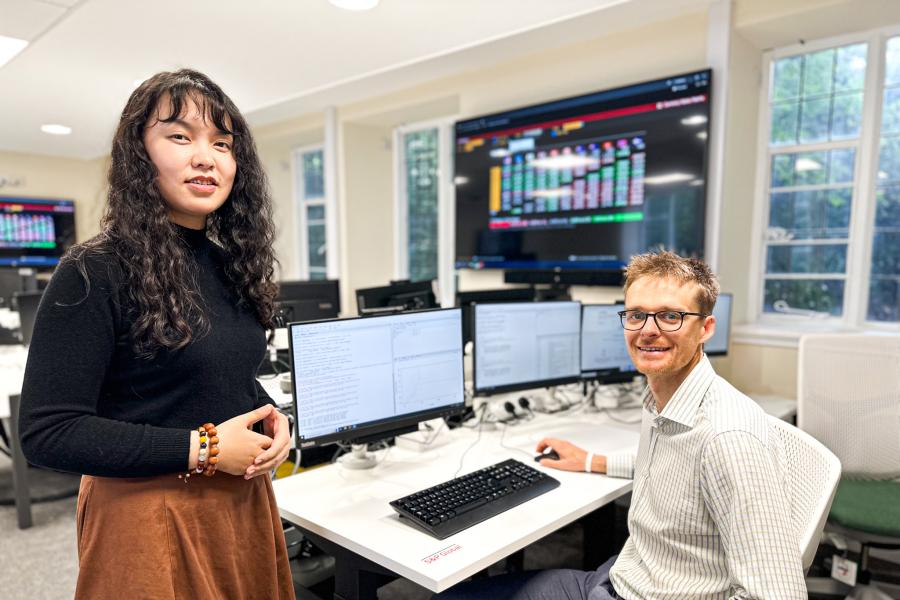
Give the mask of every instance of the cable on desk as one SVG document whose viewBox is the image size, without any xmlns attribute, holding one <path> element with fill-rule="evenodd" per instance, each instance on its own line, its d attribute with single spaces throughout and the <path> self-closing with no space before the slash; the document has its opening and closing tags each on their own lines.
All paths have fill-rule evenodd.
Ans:
<svg viewBox="0 0 900 600">
<path fill-rule="evenodd" d="M 487 402 L 480 407 L 481 414 L 478 420 L 476 430 L 477 428 L 477 436 L 474 442 L 467 447 L 460 457 L 458 468 L 451 479 L 455 479 L 459 474 L 463 467 L 465 457 L 472 448 L 477 445 L 481 438 L 482 428 L 487 412 Z"/>
<path fill-rule="evenodd" d="M 500 446 L 505 449 L 515 451 L 527 455 L 529 459 L 533 458 L 535 454 L 513 447 L 505 445 L 505 434 L 508 429 L 510 425 L 505 423 L 500 423 L 505 425 L 501 434 L 500 442 Z"/>
<path fill-rule="evenodd" d="M 408 441 L 412 442 L 421 446 L 426 447 L 432 444 L 447 424 L 445 419 L 441 419 L 441 424 L 436 428 L 432 428 L 430 424 L 426 422 L 425 425 L 426 429 L 431 430 L 431 436 L 424 441 L 420 441 L 413 438 L 404 438 Z"/>
</svg>

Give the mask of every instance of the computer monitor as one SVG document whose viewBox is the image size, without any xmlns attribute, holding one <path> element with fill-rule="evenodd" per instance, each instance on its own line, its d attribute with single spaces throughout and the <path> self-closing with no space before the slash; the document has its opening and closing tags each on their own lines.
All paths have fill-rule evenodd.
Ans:
<svg viewBox="0 0 900 600">
<path fill-rule="evenodd" d="M 463 308 L 463 322 L 464 344 L 472 340 L 473 314 L 473 305 L 478 304 L 513 302 L 529 302 L 535 300 L 535 289 L 530 286 L 522 288 L 510 288 L 457 292 L 456 297 L 456 306 Z"/>
<path fill-rule="evenodd" d="M 581 349 L 581 377 L 586 380 L 594 380 L 604 383 L 620 383 L 630 381 L 639 374 L 629 355 L 618 312 L 623 310 L 624 304 L 591 304 L 582 306 Z"/>
<path fill-rule="evenodd" d="M 0 266 L 25 267 L 51 267 L 57 265 L 60 258 L 75 241 L 75 204 L 73 200 L 1 196 L 0 201 Z"/>
<path fill-rule="evenodd" d="M 732 306 L 734 296 L 730 293 L 720 293 L 712 314 L 716 319 L 716 331 L 712 338 L 704 344 L 704 352 L 709 356 L 723 356 L 727 355 L 730 337 Z"/>
<path fill-rule="evenodd" d="M 25 345 L 29 345 L 31 340 L 39 304 L 43 294 L 43 291 L 31 291 L 27 292 L 15 292 L 13 296 L 13 304 L 18 310 L 20 322 L 20 330 L 21 342 Z"/>
<path fill-rule="evenodd" d="M 290 322 L 338 318 L 340 311 L 339 280 L 319 280 L 317 281 L 280 281 L 276 303 L 277 315 L 285 325 Z"/>
<path fill-rule="evenodd" d="M 460 414 L 465 408 L 461 323 L 461 309 L 454 308 L 358 318 L 290 324 L 289 329 L 295 421 L 296 446 L 301 449 L 341 441 L 358 444 L 385 439 L 417 429 L 418 423 L 429 419 Z"/>
<path fill-rule="evenodd" d="M 580 346 L 581 306 L 579 302 L 549 302 L 482 304 L 475 304 L 473 373 L 475 394 L 482 395 L 570 383 L 580 381 Z"/>
<path fill-rule="evenodd" d="M 419 310 L 439 307 L 433 289 L 433 280 L 413 282 L 406 281 L 394 282 L 387 286 L 357 289 L 356 293 L 358 313 L 361 315 L 378 311 L 378 309 L 393 308 L 400 310 Z"/>
</svg>

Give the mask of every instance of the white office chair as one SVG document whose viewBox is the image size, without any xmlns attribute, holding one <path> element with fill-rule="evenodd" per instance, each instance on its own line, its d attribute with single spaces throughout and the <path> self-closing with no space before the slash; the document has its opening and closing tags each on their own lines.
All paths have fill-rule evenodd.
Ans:
<svg viewBox="0 0 900 600">
<path fill-rule="evenodd" d="M 869 587 L 868 555 L 870 547 L 900 549 L 900 401 L 900 339 L 894 335 L 836 334 L 818 334 L 801 337 L 798 361 L 798 426 L 821 442 L 837 455 L 843 465 L 843 476 L 836 493 L 826 529 L 860 542 L 861 548 L 859 583 L 851 595 L 856 598 L 881 596 L 874 587 Z"/>
<path fill-rule="evenodd" d="M 804 572 L 808 570 L 813 561 L 840 478 L 841 464 L 837 457 L 827 448 L 813 437 L 790 424 L 774 416 L 768 416 L 770 421 L 781 440 L 785 455 L 788 487 L 787 491 L 791 504 L 791 520 L 800 536 L 800 547 Z"/>
</svg>

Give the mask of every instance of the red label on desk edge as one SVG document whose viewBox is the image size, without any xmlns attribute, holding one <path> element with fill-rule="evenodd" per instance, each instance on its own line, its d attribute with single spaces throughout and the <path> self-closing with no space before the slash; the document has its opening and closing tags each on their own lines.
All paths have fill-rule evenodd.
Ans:
<svg viewBox="0 0 900 600">
<path fill-rule="evenodd" d="M 452 545 L 438 551 L 422 559 L 422 562 L 426 564 L 431 564 L 443 557 L 453 553 L 461 549 L 461 546 L 457 544 L 452 544 Z"/>
</svg>

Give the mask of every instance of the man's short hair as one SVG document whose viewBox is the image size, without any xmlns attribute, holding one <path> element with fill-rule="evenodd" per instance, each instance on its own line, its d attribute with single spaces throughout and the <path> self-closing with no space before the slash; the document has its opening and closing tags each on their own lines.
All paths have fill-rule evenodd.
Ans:
<svg viewBox="0 0 900 600">
<path fill-rule="evenodd" d="M 643 277 L 651 277 L 672 279 L 681 283 L 695 283 L 699 286 L 698 301 L 700 312 L 711 314 L 716 302 L 720 289 L 717 278 L 707 263 L 697 258 L 686 258 L 669 251 L 659 251 L 646 253 L 633 256 L 626 269 L 624 289 L 625 294 L 634 282 Z"/>
</svg>

